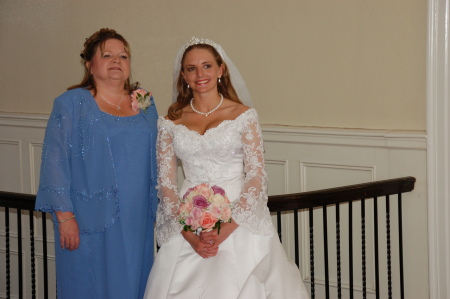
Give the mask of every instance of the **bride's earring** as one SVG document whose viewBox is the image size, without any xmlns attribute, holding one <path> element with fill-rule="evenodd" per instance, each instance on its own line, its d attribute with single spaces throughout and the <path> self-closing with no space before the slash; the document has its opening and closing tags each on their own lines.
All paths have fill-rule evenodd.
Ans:
<svg viewBox="0 0 450 299">
<path fill-rule="evenodd" d="M 220 84 L 221 83 L 220 76 L 218 79 L 218 83 Z"/>
</svg>

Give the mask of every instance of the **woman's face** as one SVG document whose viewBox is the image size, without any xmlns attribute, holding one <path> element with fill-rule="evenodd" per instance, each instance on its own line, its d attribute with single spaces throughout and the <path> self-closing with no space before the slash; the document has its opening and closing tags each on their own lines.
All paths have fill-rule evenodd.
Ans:
<svg viewBox="0 0 450 299">
<path fill-rule="evenodd" d="M 212 53 L 206 49 L 198 48 L 194 48 L 185 54 L 182 74 L 185 80 L 192 89 L 194 93 L 196 92 L 201 93 L 210 91 L 214 89 L 217 90 L 217 80 L 221 77 L 223 72 L 222 67 L 218 65 Z"/>
<path fill-rule="evenodd" d="M 115 39 L 109 39 L 104 44 L 103 50 L 99 45 L 93 58 L 89 63 L 88 61 L 86 66 L 91 67 L 90 71 L 93 76 L 96 83 L 102 81 L 106 82 L 112 80 L 116 80 L 124 82 L 130 77 L 130 63 L 129 54 L 126 52 L 125 47 L 122 41 Z"/>
</svg>

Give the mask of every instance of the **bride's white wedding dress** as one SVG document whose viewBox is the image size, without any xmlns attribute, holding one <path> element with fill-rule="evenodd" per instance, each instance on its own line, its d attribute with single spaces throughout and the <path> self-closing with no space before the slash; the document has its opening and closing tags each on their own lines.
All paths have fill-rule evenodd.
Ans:
<svg viewBox="0 0 450 299">
<path fill-rule="evenodd" d="M 276 235 L 267 206 L 267 176 L 264 170 L 263 146 L 257 112 L 253 109 L 249 109 L 233 120 L 227 120 L 208 130 L 202 135 L 181 125 L 176 125 L 171 121 L 160 117 L 158 123 L 159 129 L 158 146 L 159 180 L 159 193 L 160 202 L 157 215 L 156 234 L 160 248 L 149 277 L 145 295 L 146 299 L 176 298 L 181 299 L 254 299 L 271 298 L 276 299 L 299 298 L 309 298 L 297 266 L 288 259 Z M 222 187 L 234 205 L 232 214 L 233 220 L 240 225 L 219 247 L 218 255 L 205 259 L 199 256 L 181 234 L 182 226 L 176 221 L 178 200 L 188 189 L 202 183 L 207 183 Z M 177 157 L 181 160 L 186 178 L 180 190 L 177 189 Z"/>
</svg>

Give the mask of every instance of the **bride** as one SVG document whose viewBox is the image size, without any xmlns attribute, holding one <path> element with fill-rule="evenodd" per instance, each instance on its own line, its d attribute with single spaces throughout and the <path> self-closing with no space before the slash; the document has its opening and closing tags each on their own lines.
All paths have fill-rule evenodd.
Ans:
<svg viewBox="0 0 450 299">
<path fill-rule="evenodd" d="M 193 38 L 182 47 L 176 57 L 174 71 L 174 103 L 170 106 L 167 117 L 160 117 L 158 121 L 159 134 L 157 143 L 159 172 L 158 187 L 159 204 L 157 213 L 156 232 L 157 241 L 160 247 L 147 283 L 145 298 L 218 299 L 309 298 L 297 267 L 287 257 L 274 230 L 267 205 L 267 177 L 264 167 L 263 145 L 257 112 L 249 106 L 251 102 L 245 83 L 234 65 L 219 45 L 208 39 Z M 183 228 L 178 219 L 178 209 L 181 197 L 191 188 L 204 183 L 221 187 L 232 203 L 231 223 L 221 223 L 220 232 L 216 229 L 196 234 Z M 177 159 L 181 159 L 185 179 L 179 191 L 177 185 Z"/>
</svg>

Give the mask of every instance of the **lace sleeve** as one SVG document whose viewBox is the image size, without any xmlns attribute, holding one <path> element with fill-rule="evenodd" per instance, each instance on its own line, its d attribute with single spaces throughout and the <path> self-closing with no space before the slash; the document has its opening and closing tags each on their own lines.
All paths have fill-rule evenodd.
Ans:
<svg viewBox="0 0 450 299">
<path fill-rule="evenodd" d="M 171 135 L 164 123 L 168 121 L 161 118 L 158 122 L 157 154 L 158 172 L 158 186 L 157 184 L 159 202 L 157 211 L 156 224 L 156 235 L 157 241 L 160 247 L 167 242 L 175 235 L 180 233 L 182 229 L 182 225 L 177 220 L 177 213 L 179 202 L 179 195 L 177 187 L 177 159 L 175 154 Z"/>
<path fill-rule="evenodd" d="M 264 168 L 265 168 L 263 145 L 261 129 L 255 112 L 254 117 L 250 117 L 246 122 L 242 134 L 242 139 L 244 154 L 244 161 L 245 181 L 239 199 L 237 200 L 232 212 L 233 219 L 241 226 L 245 227 L 254 233 L 266 235 L 274 235 L 274 230 L 267 205 L 267 175 Z"/>
</svg>

